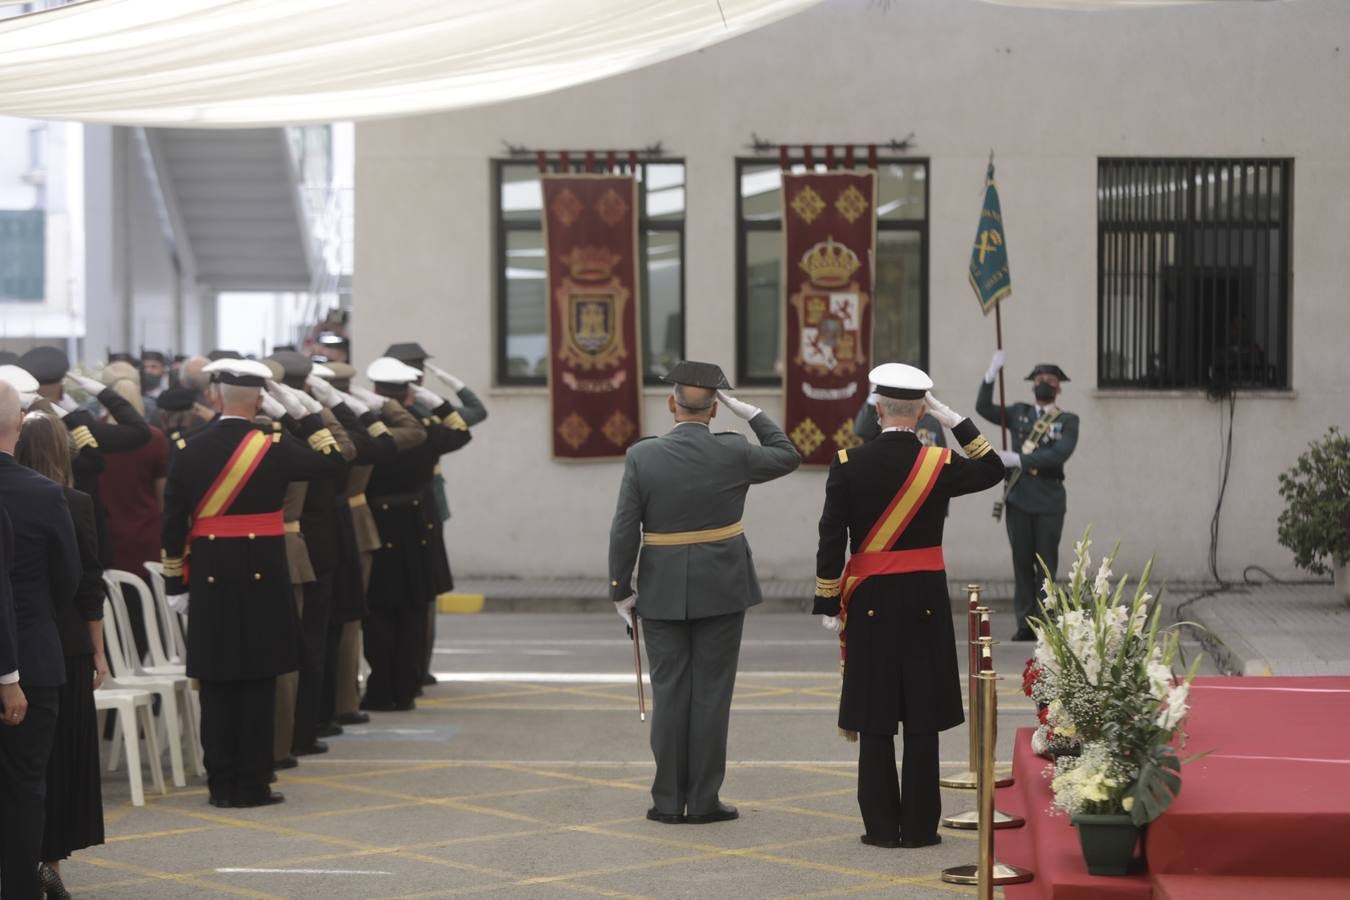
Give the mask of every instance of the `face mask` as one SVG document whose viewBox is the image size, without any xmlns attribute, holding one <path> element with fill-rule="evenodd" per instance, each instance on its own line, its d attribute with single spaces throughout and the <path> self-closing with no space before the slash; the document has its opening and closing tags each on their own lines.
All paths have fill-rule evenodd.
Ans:
<svg viewBox="0 0 1350 900">
<path fill-rule="evenodd" d="M 1034 395 L 1037 401 L 1043 403 L 1047 403 L 1055 399 L 1056 393 L 1056 388 L 1048 383 L 1041 382 L 1034 385 Z"/>
<path fill-rule="evenodd" d="M 140 379 L 142 393 L 148 393 L 160 387 L 161 377 L 147 374 L 141 372 Z"/>
</svg>

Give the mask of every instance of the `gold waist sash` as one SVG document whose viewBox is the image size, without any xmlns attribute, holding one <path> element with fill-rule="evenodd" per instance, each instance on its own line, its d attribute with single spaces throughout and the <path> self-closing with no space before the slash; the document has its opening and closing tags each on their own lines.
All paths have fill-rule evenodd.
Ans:
<svg viewBox="0 0 1350 900">
<path fill-rule="evenodd" d="M 299 520 L 287 521 L 284 524 L 284 531 L 287 533 L 297 534 L 301 532 Z"/>
<path fill-rule="evenodd" d="M 365 493 L 360 493 L 347 498 L 347 503 L 350 508 L 354 508 L 367 505 L 367 498 Z"/>
<path fill-rule="evenodd" d="M 737 522 L 730 525 L 708 530 L 667 533 L 656 533 L 648 532 L 643 534 L 643 544 L 647 546 L 680 546 L 716 542 L 726 540 L 744 533 L 743 522 Z"/>
</svg>

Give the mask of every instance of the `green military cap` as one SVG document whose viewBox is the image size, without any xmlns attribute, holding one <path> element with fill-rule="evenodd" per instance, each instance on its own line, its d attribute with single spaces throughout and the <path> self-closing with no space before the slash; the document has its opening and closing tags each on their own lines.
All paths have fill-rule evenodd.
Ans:
<svg viewBox="0 0 1350 900">
<path fill-rule="evenodd" d="M 390 345 L 383 355 L 420 369 L 422 368 L 425 361 L 433 356 L 427 351 L 418 342 L 403 342 Z"/>
<path fill-rule="evenodd" d="M 1025 380 L 1033 380 L 1038 376 L 1044 374 L 1054 375 L 1061 382 L 1068 382 L 1070 380 L 1066 373 L 1057 365 L 1049 363 L 1040 363 L 1035 366 L 1031 373 L 1027 376 Z"/>
<path fill-rule="evenodd" d="M 282 367 L 283 373 L 280 379 L 288 386 L 301 389 L 313 368 L 313 361 L 303 354 L 291 349 L 275 351 L 268 359 L 277 363 Z"/>
<path fill-rule="evenodd" d="M 709 363 L 685 360 L 677 363 L 663 378 L 664 382 L 695 387 L 717 389 L 732 389 L 719 365 Z"/>
<path fill-rule="evenodd" d="M 19 355 L 10 351 L 0 351 L 0 365 L 4 365 L 17 364 L 19 359 Z"/>
<path fill-rule="evenodd" d="M 213 349 L 207 354 L 207 358 L 213 362 L 225 359 L 242 359 L 243 355 L 236 351 L 224 349 Z"/>
<path fill-rule="evenodd" d="M 186 411 L 192 408 L 197 398 L 196 392 L 188 388 L 174 388 L 163 391 L 156 399 L 156 404 L 161 411 L 174 412 Z"/>
<path fill-rule="evenodd" d="M 39 346 L 28 351 L 19 358 L 18 364 L 29 372 L 41 385 L 54 384 L 62 381 L 69 369 L 69 360 L 65 353 L 56 347 L 48 346 Z"/>
</svg>

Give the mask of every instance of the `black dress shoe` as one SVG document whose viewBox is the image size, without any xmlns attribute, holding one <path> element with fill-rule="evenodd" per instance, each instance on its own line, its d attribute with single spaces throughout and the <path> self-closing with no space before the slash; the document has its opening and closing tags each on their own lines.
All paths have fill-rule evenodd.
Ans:
<svg viewBox="0 0 1350 900">
<path fill-rule="evenodd" d="M 928 838 L 913 840 L 902 838 L 899 843 L 900 848 L 913 849 L 937 845 L 942 842 L 941 836 L 936 834 Z"/>
<path fill-rule="evenodd" d="M 278 760 L 274 761 L 273 766 L 274 770 L 278 770 L 294 768 L 298 766 L 298 760 L 295 756 L 291 755 Z"/>
<path fill-rule="evenodd" d="M 1019 628 L 1012 637 L 1011 640 L 1015 642 L 1028 642 L 1036 640 L 1036 636 L 1032 630 L 1028 628 Z"/>
<path fill-rule="evenodd" d="M 351 712 L 337 715 L 335 721 L 340 725 L 358 725 L 370 723 L 370 717 L 367 713 L 361 712 Z"/>
<path fill-rule="evenodd" d="M 416 708 L 415 700 L 409 700 L 405 702 L 396 704 L 391 707 L 391 711 L 410 711 Z"/>
<path fill-rule="evenodd" d="M 424 686 L 434 686 L 438 684 L 438 680 L 434 674 L 426 673 L 422 677 L 421 684 Z"/>
<path fill-rule="evenodd" d="M 873 837 L 867 834 L 860 835 L 860 841 L 866 845 L 882 848 L 893 849 L 900 848 L 901 844 L 899 840 L 895 838 L 886 839 Z"/>
<path fill-rule="evenodd" d="M 690 824 L 705 824 L 733 820 L 739 817 L 738 810 L 733 806 L 719 802 L 713 811 L 703 814 L 690 814 L 685 817 L 685 821 Z"/>
<path fill-rule="evenodd" d="M 271 791 L 267 795 L 251 799 L 236 799 L 232 801 L 230 805 L 234 808 L 252 808 L 273 805 L 281 803 L 285 801 L 285 797 L 281 792 Z"/>
<path fill-rule="evenodd" d="M 218 808 L 228 808 L 232 806 L 232 801 L 228 799 L 212 796 L 208 798 L 209 805 Z"/>
<path fill-rule="evenodd" d="M 45 862 L 39 862 L 38 867 L 38 879 L 46 900 L 71 900 L 71 895 L 65 887 L 58 872 Z"/>
<path fill-rule="evenodd" d="M 330 737 L 342 735 L 344 731 L 343 727 L 339 724 L 335 722 L 328 722 L 318 726 L 316 730 L 316 736 L 320 738 Z"/>
<path fill-rule="evenodd" d="M 662 813 L 657 808 L 653 807 L 646 812 L 646 819 L 664 824 L 683 824 L 686 820 L 682 814 L 676 813 Z"/>
<path fill-rule="evenodd" d="M 329 748 L 327 744 L 319 740 L 315 740 L 313 743 L 305 747 L 293 747 L 292 752 L 294 756 L 314 755 L 321 754 L 328 752 Z"/>
</svg>

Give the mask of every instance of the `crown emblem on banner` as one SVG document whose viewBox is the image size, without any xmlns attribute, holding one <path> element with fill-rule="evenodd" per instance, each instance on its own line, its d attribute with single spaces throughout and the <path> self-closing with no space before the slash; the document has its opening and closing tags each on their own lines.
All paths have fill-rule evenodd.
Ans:
<svg viewBox="0 0 1350 900">
<path fill-rule="evenodd" d="M 833 241 L 832 237 L 827 237 L 827 241 L 818 243 L 805 253 L 799 263 L 801 270 L 807 274 L 812 284 L 823 287 L 837 287 L 846 285 L 855 271 L 862 265 L 856 253 L 843 244 Z"/>
<path fill-rule="evenodd" d="M 610 278 L 614 268 L 623 257 L 604 247 L 586 246 L 577 246 L 561 257 L 561 261 L 568 266 L 571 277 L 577 281 L 588 282 L 606 281 Z"/>
</svg>

